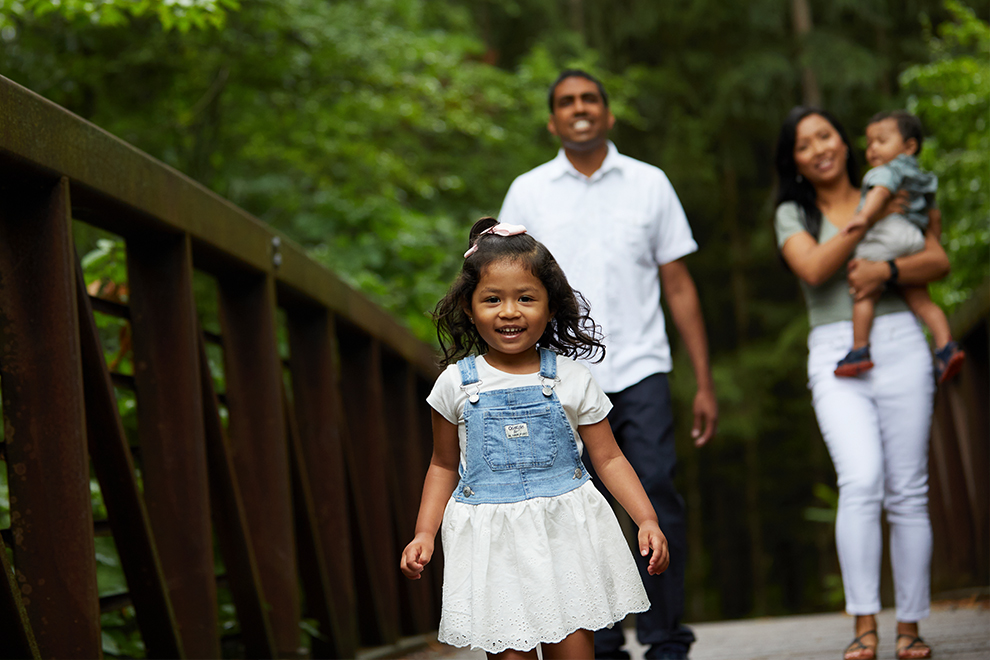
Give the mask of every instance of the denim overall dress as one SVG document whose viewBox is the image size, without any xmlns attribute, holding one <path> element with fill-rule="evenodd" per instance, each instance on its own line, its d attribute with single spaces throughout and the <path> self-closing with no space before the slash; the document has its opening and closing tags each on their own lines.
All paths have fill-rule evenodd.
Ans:
<svg viewBox="0 0 990 660">
<path fill-rule="evenodd" d="M 466 464 L 459 467 L 460 480 L 453 494 L 455 500 L 466 504 L 511 503 L 538 497 L 552 497 L 574 490 L 590 479 L 581 461 L 573 431 L 554 389 L 557 383 L 557 354 L 540 347 L 540 385 L 482 392 L 474 356 L 468 356 L 457 363 L 462 382 L 460 387 L 468 396 L 463 413 L 466 430 Z"/>
</svg>

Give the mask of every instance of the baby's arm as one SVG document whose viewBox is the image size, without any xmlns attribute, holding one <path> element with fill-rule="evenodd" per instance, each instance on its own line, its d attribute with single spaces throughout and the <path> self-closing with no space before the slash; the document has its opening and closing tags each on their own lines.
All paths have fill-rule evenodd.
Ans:
<svg viewBox="0 0 990 660">
<path fill-rule="evenodd" d="M 649 560 L 648 571 L 652 576 L 663 572 L 670 563 L 666 539 L 659 527 L 656 514 L 635 471 L 617 445 L 607 420 L 603 420 L 594 424 L 579 426 L 579 432 L 598 475 L 606 487 L 639 527 L 638 540 L 641 555 L 646 556 L 652 548 L 653 553 Z"/>
<path fill-rule="evenodd" d="M 400 562 L 400 569 L 408 579 L 419 579 L 426 565 L 431 559 L 434 549 L 435 537 L 441 523 L 446 505 L 459 480 L 458 472 L 459 454 L 457 427 L 433 409 L 432 416 L 434 447 L 430 465 L 425 480 L 414 538 L 403 551 Z"/>
<path fill-rule="evenodd" d="M 867 227 L 882 216 L 881 212 L 892 195 L 891 191 L 885 187 L 877 185 L 871 188 L 866 195 L 861 207 L 846 226 L 843 231 L 844 234 L 849 234 L 858 229 Z"/>
</svg>

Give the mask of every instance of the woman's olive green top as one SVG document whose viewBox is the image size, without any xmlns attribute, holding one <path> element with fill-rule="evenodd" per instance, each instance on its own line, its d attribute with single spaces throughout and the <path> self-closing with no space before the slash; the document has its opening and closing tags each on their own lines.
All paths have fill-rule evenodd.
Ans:
<svg viewBox="0 0 990 660">
<path fill-rule="evenodd" d="M 852 301 L 847 280 L 847 272 L 845 268 L 839 268 L 827 281 L 818 286 L 812 286 L 802 280 L 798 280 L 808 307 L 809 323 L 811 327 L 842 321 L 852 321 Z M 796 202 L 784 202 L 776 209 L 775 228 L 779 249 L 792 236 L 802 231 L 807 231 L 803 221 L 804 212 Z M 875 316 L 909 310 L 908 306 L 901 296 L 895 290 L 885 290 L 875 307 Z M 840 231 L 823 215 L 818 240 L 819 244 L 825 243 Z"/>
</svg>

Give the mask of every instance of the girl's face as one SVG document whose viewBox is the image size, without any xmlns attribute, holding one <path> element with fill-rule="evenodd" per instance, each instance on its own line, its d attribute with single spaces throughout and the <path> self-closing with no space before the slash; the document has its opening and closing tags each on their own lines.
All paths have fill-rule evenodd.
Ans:
<svg viewBox="0 0 990 660">
<path fill-rule="evenodd" d="M 848 148 L 835 128 L 827 119 L 817 114 L 811 114 L 802 119 L 797 125 L 795 135 L 794 159 L 798 173 L 813 185 L 833 183 L 840 178 L 847 176 L 846 169 L 848 155 Z"/>
<path fill-rule="evenodd" d="M 539 355 L 534 349 L 552 317 L 549 306 L 549 296 L 542 282 L 519 260 L 504 260 L 486 265 L 470 301 L 470 309 L 466 311 L 489 348 L 486 359 L 491 366 L 512 373 L 530 373 L 539 369 Z"/>
</svg>

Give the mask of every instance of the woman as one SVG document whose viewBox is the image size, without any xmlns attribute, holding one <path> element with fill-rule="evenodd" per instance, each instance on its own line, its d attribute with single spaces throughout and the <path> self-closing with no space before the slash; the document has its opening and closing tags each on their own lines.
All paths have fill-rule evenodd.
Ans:
<svg viewBox="0 0 990 660">
<path fill-rule="evenodd" d="M 845 236 L 841 231 L 852 218 L 860 198 L 858 170 L 845 129 L 825 111 L 799 107 L 791 110 L 781 129 L 776 154 L 778 189 L 775 228 L 782 259 L 799 279 L 808 307 L 810 324 L 808 372 L 815 413 L 837 473 L 839 500 L 836 524 L 836 541 L 846 597 L 846 611 L 855 617 L 855 637 L 844 653 L 845 660 L 874 660 L 878 643 L 875 614 L 881 610 L 879 591 L 882 546 L 881 509 L 886 510 L 896 595 L 898 658 L 926 658 L 932 650 L 918 635 L 918 621 L 929 615 L 932 535 L 927 506 L 928 476 L 928 441 L 934 390 L 931 355 L 920 326 L 896 292 L 887 291 L 876 306 L 877 319 L 870 338 L 875 369 L 857 378 L 836 378 L 833 373 L 837 361 L 844 355 L 852 336 L 852 300 L 892 283 L 923 284 L 947 275 L 950 264 L 935 235 L 927 235 L 924 251 L 889 262 L 848 261 L 866 227 Z"/>
</svg>

